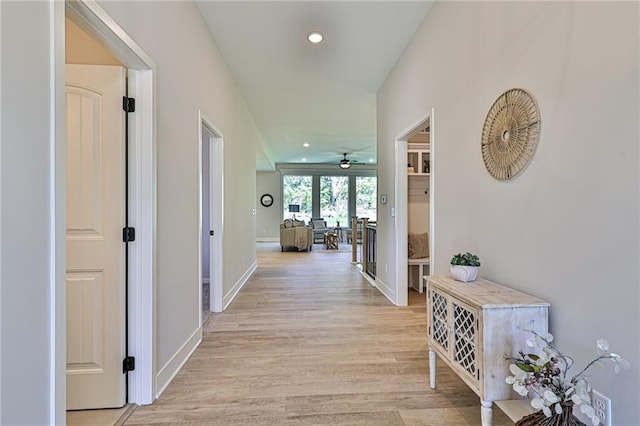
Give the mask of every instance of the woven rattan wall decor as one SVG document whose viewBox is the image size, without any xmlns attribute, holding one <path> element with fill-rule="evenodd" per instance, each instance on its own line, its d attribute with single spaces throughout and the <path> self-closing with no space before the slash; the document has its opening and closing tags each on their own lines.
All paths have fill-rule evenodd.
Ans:
<svg viewBox="0 0 640 426">
<path fill-rule="evenodd" d="M 491 107 L 486 117 L 482 133 L 482 139 L 481 144 L 483 160 L 488 171 L 494 178 L 501 180 L 508 180 L 519 174 L 528 164 L 534 155 L 539 139 L 541 120 L 537 102 L 529 92 L 520 88 L 514 88 L 507 91 L 497 98 Z"/>
</svg>

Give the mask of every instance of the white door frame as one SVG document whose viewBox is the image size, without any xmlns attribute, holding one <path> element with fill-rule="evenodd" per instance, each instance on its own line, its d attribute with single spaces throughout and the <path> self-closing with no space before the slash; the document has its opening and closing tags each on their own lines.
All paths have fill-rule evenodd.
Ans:
<svg viewBox="0 0 640 426">
<path fill-rule="evenodd" d="M 209 166 L 210 192 L 209 196 L 210 228 L 215 233 L 210 239 L 209 255 L 210 259 L 210 312 L 223 312 L 223 291 L 222 287 L 223 275 L 222 247 L 223 241 L 223 218 L 224 204 L 223 183 L 224 169 L 223 155 L 224 149 L 223 134 L 203 112 L 199 109 L 198 114 L 199 156 L 199 213 L 198 270 L 202 271 L 202 231 L 203 223 L 202 212 L 203 208 L 202 186 L 203 172 L 202 168 L 204 144 L 209 144 Z M 200 271 L 198 284 L 199 292 L 199 300 L 202 301 L 202 292 L 201 273 Z M 203 140 L 203 132 L 204 130 L 213 135 L 209 140 Z M 202 324 L 202 303 L 199 303 L 199 324 Z"/>
<path fill-rule="evenodd" d="M 429 207 L 430 211 L 429 238 L 430 272 L 435 264 L 434 255 L 435 228 L 434 201 L 435 188 L 434 181 L 434 166 L 436 162 L 434 152 L 435 141 L 434 122 L 435 111 L 432 107 L 430 111 L 400 134 L 395 141 L 395 219 L 396 233 L 395 237 L 396 257 L 396 276 L 395 305 L 400 306 L 408 306 L 408 256 L 406 248 L 408 244 L 408 189 L 407 158 L 408 140 L 414 135 L 424 129 L 424 125 L 428 122 L 430 126 L 430 150 Z"/>
<path fill-rule="evenodd" d="M 156 218 L 156 166 L 155 143 L 155 63 L 94 0 L 65 0 L 66 16 L 94 38 L 103 42 L 109 51 L 128 69 L 128 96 L 136 98 L 136 112 L 129 115 L 129 225 L 136 228 L 136 241 L 129 245 L 129 310 L 128 315 L 129 355 L 136 357 L 136 370 L 129 373 L 128 387 L 129 403 L 148 404 L 153 403 L 155 392 L 155 312 Z M 64 182 L 57 184 L 56 204 L 65 205 Z M 58 300 L 66 293 L 58 291 L 56 295 L 56 308 L 67 311 L 65 300 Z M 55 333 L 64 335 L 67 325 L 63 322 L 57 322 Z M 56 159 L 56 174 L 67 168 L 64 161 Z M 59 146 L 66 143 L 64 138 L 55 142 Z M 64 57 L 56 59 L 56 63 L 64 63 Z M 57 282 L 57 287 L 64 286 L 64 282 Z M 65 399 L 56 394 L 56 400 Z M 64 35 L 60 35 L 61 39 L 64 44 Z M 57 381 L 65 379 L 56 376 Z M 59 49 L 56 55 L 62 55 Z M 56 369 L 56 375 L 62 374 Z M 64 238 L 64 234 L 57 237 Z"/>
</svg>

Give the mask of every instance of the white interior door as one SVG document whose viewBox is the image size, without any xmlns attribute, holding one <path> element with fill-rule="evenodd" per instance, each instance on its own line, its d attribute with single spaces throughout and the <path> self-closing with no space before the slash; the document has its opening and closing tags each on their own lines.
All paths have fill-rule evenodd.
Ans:
<svg viewBox="0 0 640 426">
<path fill-rule="evenodd" d="M 125 254 L 121 231 L 125 224 L 124 132 L 124 113 L 122 109 L 122 97 L 125 92 L 125 71 L 123 67 L 101 66 L 67 65 L 66 72 L 67 148 L 67 378 L 67 409 L 80 409 L 120 407 L 126 403 L 126 377 L 123 373 L 123 360 L 125 356 Z"/>
</svg>

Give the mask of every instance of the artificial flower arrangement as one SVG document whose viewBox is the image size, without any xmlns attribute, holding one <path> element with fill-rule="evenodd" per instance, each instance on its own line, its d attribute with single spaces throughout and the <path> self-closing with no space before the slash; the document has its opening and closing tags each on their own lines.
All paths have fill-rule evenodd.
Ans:
<svg viewBox="0 0 640 426">
<path fill-rule="evenodd" d="M 534 335 L 527 340 L 527 346 L 535 349 L 530 353 L 519 352 L 519 358 L 507 358 L 514 362 L 508 367 L 513 375 L 506 377 L 505 381 L 513 386 L 514 391 L 523 396 L 532 395 L 531 406 L 537 410 L 541 410 L 544 416 L 540 416 L 540 411 L 533 413 L 530 421 L 526 421 L 528 415 L 517 424 L 584 424 L 572 415 L 573 405 L 579 406 L 580 411 L 591 419 L 594 426 L 600 424 L 600 419 L 593 408 L 590 393 L 591 389 L 588 380 L 587 372 L 592 367 L 605 362 L 613 363 L 616 375 L 623 368 L 629 368 L 630 363 L 616 353 L 610 352 L 608 343 L 604 338 L 596 341 L 596 357 L 591 361 L 577 374 L 571 377 L 566 376 L 574 363 L 573 359 L 559 350 L 552 344 L 553 336 L 549 333 L 543 336 L 533 331 L 529 331 Z M 532 419 L 537 415 L 537 420 Z"/>
</svg>

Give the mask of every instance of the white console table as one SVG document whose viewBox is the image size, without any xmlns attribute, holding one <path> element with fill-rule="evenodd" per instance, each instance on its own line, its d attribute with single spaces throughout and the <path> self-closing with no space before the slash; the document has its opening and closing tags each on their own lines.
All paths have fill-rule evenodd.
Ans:
<svg viewBox="0 0 640 426">
<path fill-rule="evenodd" d="M 492 406 L 494 401 L 513 399 L 514 394 L 511 386 L 505 383 L 505 377 L 511 375 L 508 368 L 509 362 L 504 358 L 516 354 L 526 348 L 526 340 L 532 335 L 525 330 L 532 330 L 544 335 L 548 329 L 548 302 L 529 295 L 483 279 L 470 283 L 457 282 L 450 276 L 425 276 L 427 292 L 427 317 L 429 352 L 430 387 L 436 389 L 436 354 L 481 398 L 481 421 L 483 426 L 490 426 L 492 422 Z"/>
</svg>

